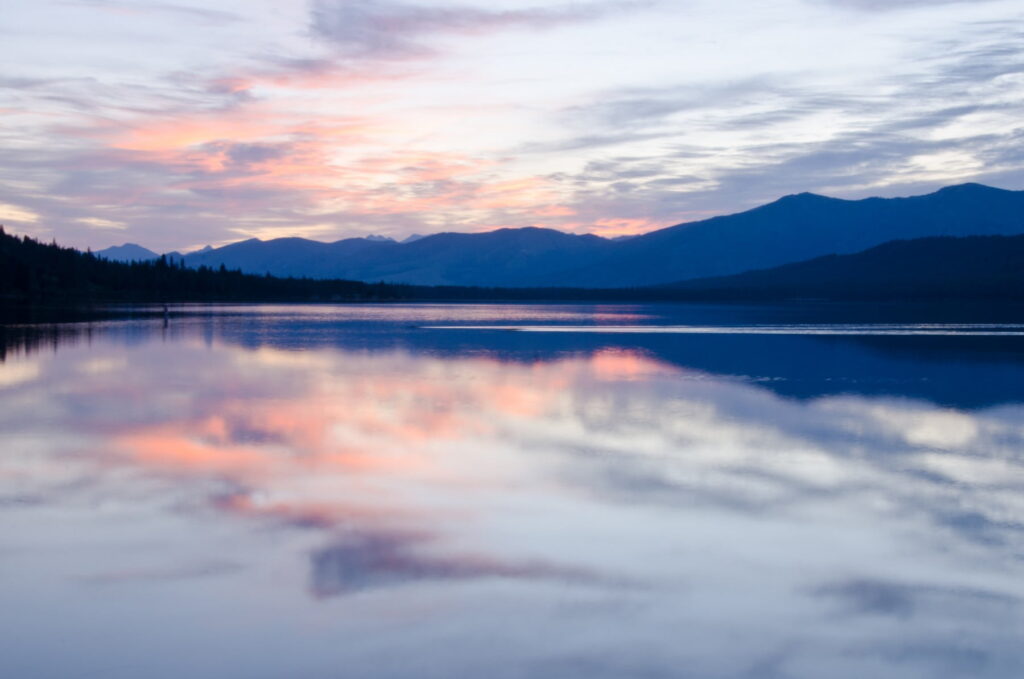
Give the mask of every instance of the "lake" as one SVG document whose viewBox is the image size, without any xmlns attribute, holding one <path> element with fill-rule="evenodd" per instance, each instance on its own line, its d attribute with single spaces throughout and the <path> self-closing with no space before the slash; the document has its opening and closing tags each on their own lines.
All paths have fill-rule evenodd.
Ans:
<svg viewBox="0 0 1024 679">
<path fill-rule="evenodd" d="M 825 308 L 553 305 L 195 306 L 134 318 L 3 328 L 0 358 L 0 676 L 14 678 L 192 679 L 729 677 L 836 678 L 1024 677 L 1024 325 L 973 318 L 938 323 L 930 314 Z"/>
</svg>

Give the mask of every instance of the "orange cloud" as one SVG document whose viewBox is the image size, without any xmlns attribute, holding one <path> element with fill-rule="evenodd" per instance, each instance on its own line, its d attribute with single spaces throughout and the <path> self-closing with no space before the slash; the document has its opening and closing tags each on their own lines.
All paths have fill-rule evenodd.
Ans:
<svg viewBox="0 0 1024 679">
<path fill-rule="evenodd" d="M 650 219 L 642 218 L 605 218 L 597 220 L 593 224 L 595 233 L 599 235 L 612 237 L 616 236 L 641 234 L 661 227 L 662 225 Z"/>
<path fill-rule="evenodd" d="M 128 453 L 131 459 L 140 464 L 157 469 L 196 474 L 218 474 L 244 478 L 265 472 L 270 461 L 265 451 L 245 446 L 231 446 L 195 439 L 181 435 L 177 427 L 169 428 L 162 427 L 130 434 L 116 440 L 115 447 Z"/>
<path fill-rule="evenodd" d="M 137 151 L 171 151 L 222 140 L 249 141 L 270 137 L 283 133 L 280 125 L 273 121 L 257 119 L 247 115 L 226 115 L 225 114 L 196 117 L 166 120 L 130 127 L 112 144 L 113 148 Z"/>
</svg>

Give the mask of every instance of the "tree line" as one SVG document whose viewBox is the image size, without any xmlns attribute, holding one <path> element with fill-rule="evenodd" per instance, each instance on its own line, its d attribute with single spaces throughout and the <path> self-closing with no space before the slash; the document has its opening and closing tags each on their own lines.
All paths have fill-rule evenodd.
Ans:
<svg viewBox="0 0 1024 679">
<path fill-rule="evenodd" d="M 294 301 L 299 302 L 435 301 L 577 301 L 581 302 L 732 301 L 915 301 L 965 299 L 993 302 L 1024 301 L 1024 236 L 936 237 L 886 243 L 860 253 L 827 256 L 770 269 L 654 287 L 611 289 L 554 288 L 495 288 L 456 286 L 425 286 L 394 283 L 371 283 L 337 279 L 285 278 L 203 266 L 188 269 L 182 260 L 159 259 L 126 263 L 106 260 L 87 252 L 6 233 L 0 225 L 0 302 L 28 305 L 49 305 L 112 302 Z"/>
<path fill-rule="evenodd" d="M 228 270 L 225 266 L 189 268 L 183 262 L 162 256 L 158 259 L 126 263 L 109 260 L 55 243 L 44 243 L 30 237 L 7 234 L 0 225 L 0 301 L 34 304 L 68 304 L 100 302 L 306 301 L 311 302 L 422 301 L 620 301 L 670 298 L 679 295 L 667 291 L 641 290 L 599 290 L 568 288 L 497 288 L 454 286 L 425 286 L 383 282 L 373 283 L 336 279 L 287 278 L 243 273 L 239 270 Z"/>
<path fill-rule="evenodd" d="M 270 301 L 281 300 L 366 301 L 399 299 L 409 296 L 409 291 L 398 285 L 340 280 L 319 280 L 304 278 L 284 278 L 247 274 L 221 266 L 216 269 L 204 266 L 193 269 L 163 257 L 154 260 L 125 263 L 107 260 L 73 248 L 44 243 L 30 237 L 8 234 L 0 225 L 0 297 L 7 301 L 22 302 L 143 301 L 158 302 L 205 301 Z"/>
</svg>

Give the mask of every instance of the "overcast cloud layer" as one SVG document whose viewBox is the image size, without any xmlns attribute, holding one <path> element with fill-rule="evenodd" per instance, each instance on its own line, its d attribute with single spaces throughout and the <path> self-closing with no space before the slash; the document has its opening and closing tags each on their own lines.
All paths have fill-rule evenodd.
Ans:
<svg viewBox="0 0 1024 679">
<path fill-rule="evenodd" d="M 329 240 L 375 233 L 389 235 L 535 225 L 606 235 L 632 233 L 750 207 L 792 192 L 813 191 L 843 197 L 921 193 L 951 183 L 976 180 L 1011 189 L 1024 189 L 1024 10 L 1018 0 L 765 0 L 755 3 L 738 0 L 593 0 L 586 2 L 326 0 L 286 3 L 269 0 L 38 0 L 0 0 L 0 221 L 10 230 L 94 249 L 131 240 L 157 250 L 184 249 L 248 238 L 294 235 Z"/>
</svg>

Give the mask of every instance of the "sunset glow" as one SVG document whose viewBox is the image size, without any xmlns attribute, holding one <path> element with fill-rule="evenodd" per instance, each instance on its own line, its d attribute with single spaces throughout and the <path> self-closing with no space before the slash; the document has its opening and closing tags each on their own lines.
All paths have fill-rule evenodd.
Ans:
<svg viewBox="0 0 1024 679">
<path fill-rule="evenodd" d="M 295 3 L 232 0 L 162 3 L 146 0 L 9 3 L 4 10 L 5 75 L 0 80 L 0 114 L 4 119 L 0 169 L 0 219 L 9 229 L 80 246 L 103 247 L 130 239 L 158 251 L 223 244 L 245 237 L 307 236 L 324 240 L 378 234 L 400 239 L 410 234 L 532 226 L 617 237 L 751 207 L 790 192 L 813 191 L 846 197 L 902 195 L 968 179 L 1021 189 L 1024 158 L 1014 150 L 1022 116 L 1019 42 L 1011 32 L 1024 16 L 1015 1 L 870 3 L 856 0 L 774 0 L 765 3 L 609 0 L 543 5 L 514 0 L 479 2 L 323 0 Z M 958 102 L 966 72 L 972 73 L 970 106 Z"/>
</svg>

